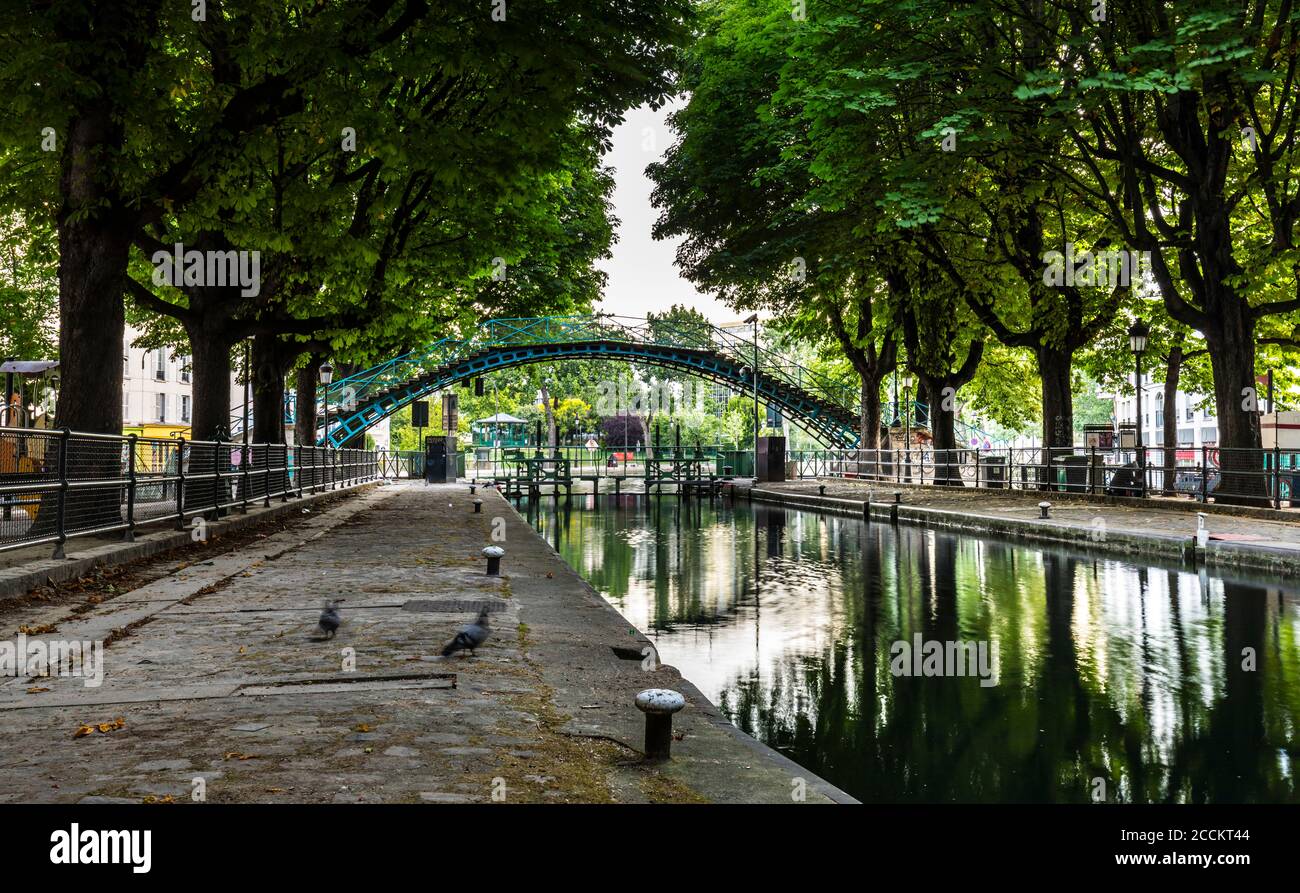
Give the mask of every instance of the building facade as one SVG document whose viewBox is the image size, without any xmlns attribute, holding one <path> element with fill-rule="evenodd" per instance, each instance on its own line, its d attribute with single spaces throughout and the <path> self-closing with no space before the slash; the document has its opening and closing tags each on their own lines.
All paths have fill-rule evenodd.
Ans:
<svg viewBox="0 0 1300 893">
<path fill-rule="evenodd" d="M 147 349 L 132 346 L 140 331 L 128 326 L 125 334 L 123 354 L 123 432 L 152 437 L 190 437 L 193 409 L 193 378 L 189 356 L 175 354 L 167 348 Z M 236 375 L 231 373 L 229 405 L 232 418 L 242 414 L 244 394 Z"/>
<path fill-rule="evenodd" d="M 1181 463 L 1192 464 L 1199 460 L 1200 447 L 1217 447 L 1218 433 L 1213 397 L 1201 394 L 1176 391 L 1175 418 L 1165 419 L 1164 388 L 1162 383 L 1153 381 L 1150 375 L 1143 374 L 1141 417 L 1139 421 L 1136 412 L 1136 395 L 1112 395 L 1116 420 L 1122 424 L 1140 423 L 1143 443 L 1148 447 L 1159 447 L 1163 445 L 1166 425 L 1174 425 L 1177 431 L 1178 459 Z"/>
</svg>

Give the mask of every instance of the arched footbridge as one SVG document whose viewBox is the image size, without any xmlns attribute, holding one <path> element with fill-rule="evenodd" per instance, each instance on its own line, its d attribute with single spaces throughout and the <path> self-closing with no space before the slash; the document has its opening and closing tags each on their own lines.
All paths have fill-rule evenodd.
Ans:
<svg viewBox="0 0 1300 893">
<path fill-rule="evenodd" d="M 331 383 L 328 389 L 331 419 L 328 441 L 321 427 L 318 443 L 337 447 L 416 400 L 443 389 L 498 370 L 531 364 L 576 359 L 610 360 L 636 363 L 688 373 L 722 384 L 741 394 L 753 393 L 756 382 L 760 402 L 779 407 L 783 415 L 829 447 L 850 448 L 859 443 L 858 387 L 822 375 L 745 337 L 749 332 L 699 324 L 681 325 L 668 321 L 599 314 L 591 316 L 495 319 L 482 322 L 467 338 L 445 339 Z"/>
</svg>

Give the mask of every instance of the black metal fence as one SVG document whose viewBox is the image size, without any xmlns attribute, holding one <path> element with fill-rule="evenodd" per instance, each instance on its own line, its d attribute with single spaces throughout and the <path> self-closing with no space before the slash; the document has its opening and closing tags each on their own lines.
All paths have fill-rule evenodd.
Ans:
<svg viewBox="0 0 1300 893">
<path fill-rule="evenodd" d="M 323 490 L 345 488 L 383 476 L 377 451 L 339 450 L 316 447 L 191 440 L 0 427 L 0 551 L 53 543 L 55 557 L 62 557 L 67 539 L 120 532 L 129 541 L 140 526 L 169 522 L 184 530 L 186 520 L 201 516 L 211 519 L 233 510 L 244 512 L 256 502 L 268 507 L 275 497 L 282 501 Z"/>
<path fill-rule="evenodd" d="M 1275 449 L 1224 449 L 1207 446 L 1179 450 L 1170 455 L 1161 448 L 1146 448 L 1140 451 L 1078 447 L 1061 448 L 828 450 L 792 451 L 789 455 L 790 473 L 797 478 L 847 478 L 886 483 L 1068 492 L 1098 495 L 1139 497 L 1160 496 L 1280 508 L 1300 505 L 1300 453 Z"/>
</svg>

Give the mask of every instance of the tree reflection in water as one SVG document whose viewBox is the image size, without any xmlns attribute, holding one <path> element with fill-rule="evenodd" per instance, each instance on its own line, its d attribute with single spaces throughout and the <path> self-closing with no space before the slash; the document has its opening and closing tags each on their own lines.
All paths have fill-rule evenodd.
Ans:
<svg viewBox="0 0 1300 893">
<path fill-rule="evenodd" d="M 539 500 L 527 515 L 564 558 L 656 643 L 661 659 L 681 669 L 743 729 L 859 798 L 870 802 L 1087 802 L 1100 790 L 1112 802 L 1300 802 L 1294 767 L 1300 752 L 1300 595 L 1291 590 L 1047 548 L 762 506 L 629 496 Z M 983 688 L 978 677 L 893 676 L 889 648 L 917 633 L 925 640 L 989 642 L 998 684 Z"/>
</svg>

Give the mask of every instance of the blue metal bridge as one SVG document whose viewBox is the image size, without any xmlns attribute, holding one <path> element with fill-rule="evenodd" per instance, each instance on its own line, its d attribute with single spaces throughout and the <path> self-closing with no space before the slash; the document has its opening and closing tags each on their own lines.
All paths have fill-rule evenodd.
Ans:
<svg viewBox="0 0 1300 893">
<path fill-rule="evenodd" d="M 859 442 L 858 385 L 821 375 L 732 331 L 709 325 L 675 325 L 670 321 L 597 314 L 592 316 L 495 319 L 482 322 L 468 337 L 445 339 L 331 383 L 322 399 L 329 399 L 331 419 L 328 440 L 319 427 L 318 444 L 337 447 L 407 405 L 432 393 L 496 370 L 537 363 L 573 359 L 593 359 L 629 362 L 686 372 L 723 384 L 737 393 L 751 394 L 756 385 L 760 402 L 779 407 L 785 416 L 832 448 L 851 448 Z"/>
</svg>

